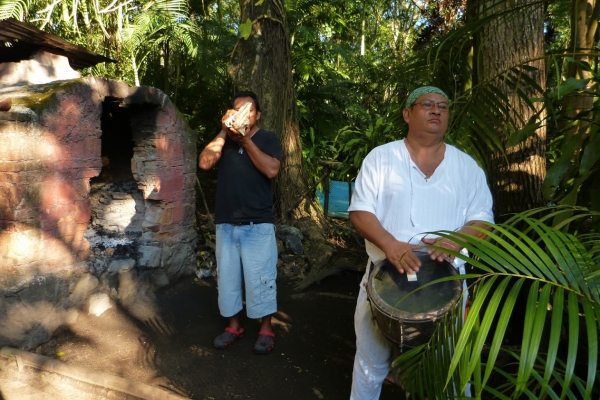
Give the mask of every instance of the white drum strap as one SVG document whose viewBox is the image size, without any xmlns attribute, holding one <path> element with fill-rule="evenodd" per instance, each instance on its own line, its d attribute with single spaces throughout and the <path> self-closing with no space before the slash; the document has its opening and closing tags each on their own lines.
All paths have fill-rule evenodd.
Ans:
<svg viewBox="0 0 600 400">
<path fill-rule="evenodd" d="M 370 275 L 372 272 L 374 264 L 372 262 L 370 258 L 369 258 L 367 262 L 365 276 L 366 274 L 367 279 L 365 283 L 364 284 L 366 288 L 367 283 L 368 285 Z M 369 303 L 369 307 L 371 312 L 371 319 L 376 322 L 376 315 L 373 309 L 373 306 L 371 300 L 369 296 L 366 296 L 367 302 Z"/>
</svg>

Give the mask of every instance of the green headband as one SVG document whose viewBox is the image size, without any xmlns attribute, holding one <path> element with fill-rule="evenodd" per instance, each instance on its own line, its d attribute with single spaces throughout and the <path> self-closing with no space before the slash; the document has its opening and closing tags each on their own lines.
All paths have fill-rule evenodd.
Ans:
<svg viewBox="0 0 600 400">
<path fill-rule="evenodd" d="M 410 94 L 407 98 L 405 103 L 407 107 L 411 107 L 417 99 L 421 96 L 426 94 L 433 93 L 438 94 L 444 96 L 448 101 L 448 96 L 440 89 L 436 87 L 432 86 L 424 86 L 416 89 L 412 92 Z"/>
</svg>

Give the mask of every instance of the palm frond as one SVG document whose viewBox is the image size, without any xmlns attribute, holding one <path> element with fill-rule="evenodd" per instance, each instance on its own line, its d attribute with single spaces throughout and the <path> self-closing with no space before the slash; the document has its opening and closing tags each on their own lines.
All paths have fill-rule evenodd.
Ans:
<svg viewBox="0 0 600 400">
<path fill-rule="evenodd" d="M 0 20 L 6 19 L 11 17 L 19 20 L 23 21 L 28 14 L 28 11 L 31 10 L 31 6 L 34 0 L 2 0 L 0 3 Z"/>
<path fill-rule="evenodd" d="M 462 323 L 461 310 L 459 306 L 447 314 L 428 344 L 401 355 L 394 363 L 396 374 L 409 392 L 438 399 L 451 398 L 462 395 L 467 384 L 472 384 L 474 398 L 479 398 L 486 393 L 498 398 L 516 398 L 523 395 L 527 398 L 590 398 L 597 383 L 598 354 L 597 350 L 600 325 L 600 299 L 598 287 L 598 257 L 595 249 L 594 258 L 589 250 L 597 248 L 597 242 L 590 241 L 595 235 L 564 232 L 565 225 L 562 220 L 557 227 L 549 225 L 559 213 L 571 212 L 571 228 L 576 220 L 599 216 L 576 208 L 557 207 L 556 209 L 537 209 L 516 215 L 506 223 L 493 225 L 486 240 L 447 231 L 435 232 L 437 236 L 449 238 L 464 246 L 471 256 L 453 253 L 481 272 L 468 274 L 473 300 L 467 319 Z M 505 344 L 517 308 L 524 311 L 522 324 L 521 343 L 517 348 Z M 430 380 L 434 378 L 440 388 L 427 393 Z"/>
</svg>

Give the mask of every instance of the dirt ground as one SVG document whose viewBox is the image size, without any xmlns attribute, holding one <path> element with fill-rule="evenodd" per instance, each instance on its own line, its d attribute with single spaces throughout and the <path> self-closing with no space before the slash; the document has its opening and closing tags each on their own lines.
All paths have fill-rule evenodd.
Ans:
<svg viewBox="0 0 600 400">
<path fill-rule="evenodd" d="M 106 373 L 153 386 L 187 398 L 208 400 L 237 399 L 349 399 L 352 365 L 355 350 L 353 316 L 361 272 L 345 271 L 299 292 L 294 290 L 292 278 L 278 277 L 278 312 L 274 320 L 276 347 L 269 356 L 254 355 L 252 349 L 258 329 L 258 322 L 243 319 L 246 336 L 225 351 L 212 348 L 212 338 L 224 329 L 226 321 L 218 314 L 216 281 L 212 279 L 185 278 L 173 285 L 160 291 L 144 313 L 112 307 L 99 316 L 81 314 L 74 325 L 37 349 L 35 353 L 75 366 Z M 102 388 L 91 388 L 68 378 L 27 368 L 22 372 L 17 372 L 13 362 L 0 361 L 0 399 L 52 398 L 73 399 L 127 399 L 136 398 Z M 381 399 L 395 399 L 404 398 L 401 388 L 386 381 Z"/>
</svg>

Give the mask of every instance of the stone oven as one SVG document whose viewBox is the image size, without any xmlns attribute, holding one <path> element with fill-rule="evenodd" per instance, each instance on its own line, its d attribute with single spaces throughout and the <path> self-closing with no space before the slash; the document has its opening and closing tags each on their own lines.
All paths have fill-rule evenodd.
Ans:
<svg viewBox="0 0 600 400">
<path fill-rule="evenodd" d="M 4 345 L 32 348 L 49 339 L 54 331 L 88 309 L 91 296 L 103 295 L 118 301 L 137 292 L 152 290 L 195 271 L 196 232 L 194 228 L 196 155 L 195 136 L 170 99 L 160 90 L 149 87 L 131 87 L 123 82 L 100 78 L 80 78 L 78 72 L 65 66 L 78 63 L 85 66 L 109 60 L 83 49 L 78 53 L 76 47 L 12 19 L 10 26 L 25 29 L 30 37 L 42 37 L 37 45 L 29 44 L 24 58 L 22 48 L 17 59 L 0 56 L 0 347 Z M 7 29 L 0 29 L 0 46 L 5 41 Z M 35 71 L 35 77 L 27 78 L 26 71 Z"/>
</svg>

